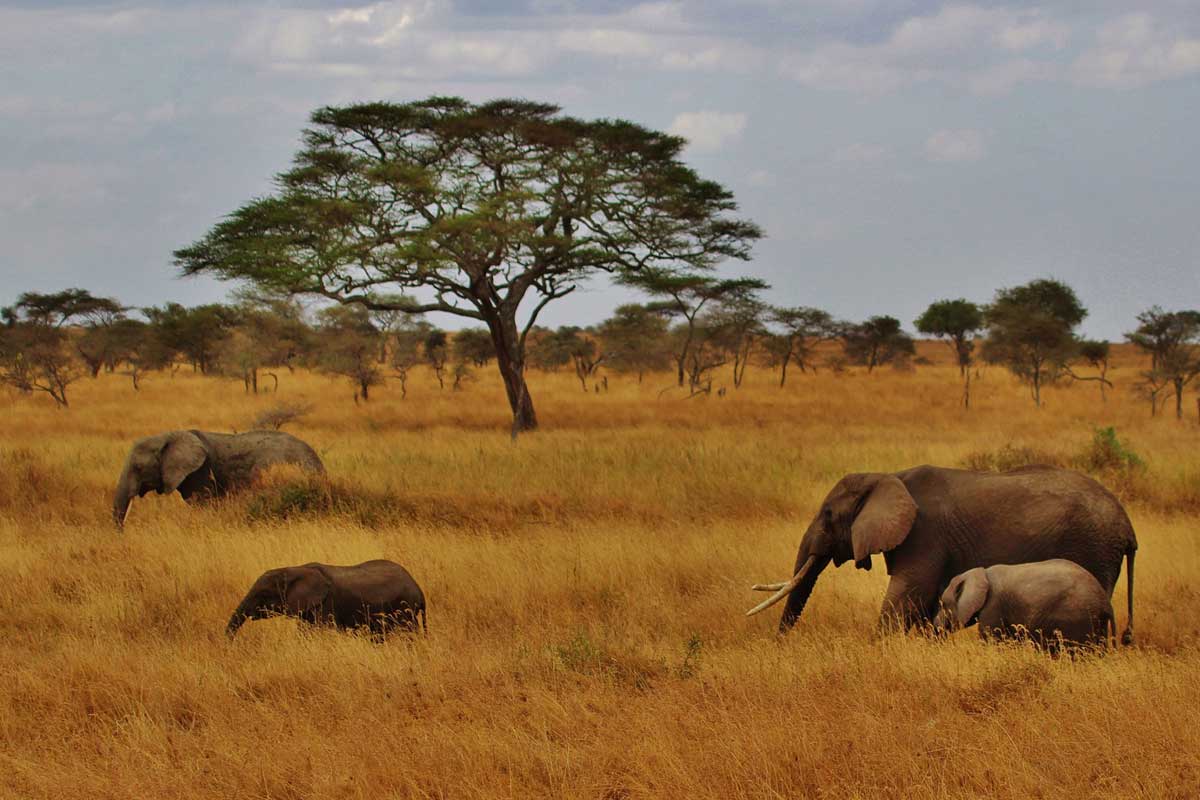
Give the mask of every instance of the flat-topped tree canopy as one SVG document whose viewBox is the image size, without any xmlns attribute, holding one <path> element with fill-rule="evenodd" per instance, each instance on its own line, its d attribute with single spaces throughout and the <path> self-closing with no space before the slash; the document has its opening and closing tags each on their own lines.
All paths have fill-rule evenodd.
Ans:
<svg viewBox="0 0 1200 800">
<path fill-rule="evenodd" d="M 373 103 L 314 111 L 291 169 L 277 177 L 275 193 L 238 208 L 197 243 L 174 253 L 184 275 L 205 274 L 250 281 L 273 290 L 310 294 L 376 309 L 395 307 L 383 294 L 422 288 L 433 298 L 398 309 L 410 313 L 438 311 L 485 322 L 493 339 L 518 430 L 536 428 L 536 417 L 523 378 L 525 337 L 546 304 L 573 291 L 584 278 L 596 273 L 625 274 L 652 267 L 682 273 L 708 270 L 724 258 L 747 259 L 751 243 L 762 235 L 756 224 L 731 216 L 737 210 L 732 194 L 718 183 L 703 179 L 679 158 L 686 140 L 621 120 L 582 120 L 563 115 L 558 105 L 510 99 L 477 104 L 448 96 L 405 104 Z M 531 307 L 517 314 L 528 297 Z"/>
</svg>

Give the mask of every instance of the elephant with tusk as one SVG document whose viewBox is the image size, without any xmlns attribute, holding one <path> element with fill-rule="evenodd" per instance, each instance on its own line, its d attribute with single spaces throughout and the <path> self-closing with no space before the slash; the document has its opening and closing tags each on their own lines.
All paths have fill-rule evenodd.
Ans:
<svg viewBox="0 0 1200 800">
<path fill-rule="evenodd" d="M 218 495 L 247 486 L 260 471 L 275 464 L 295 464 L 310 471 L 324 473 L 324 467 L 319 457 L 308 444 L 286 433 L 275 431 L 254 431 L 238 434 L 211 433 L 194 430 L 179 430 L 140 439 L 133 444 L 116 486 L 113 501 L 113 519 L 118 527 L 123 527 L 134 497 L 140 497 L 152 491 L 163 495 L 177 490 L 188 503 Z"/>
<path fill-rule="evenodd" d="M 827 495 L 801 540 L 792 577 L 784 582 L 753 585 L 753 590 L 774 593 L 746 613 L 752 616 L 787 598 L 778 631 L 787 632 L 799 618 L 824 567 L 853 561 L 858 569 L 871 569 L 873 556 L 882 554 L 890 580 L 879 619 L 881 626 L 898 623 L 904 628 L 931 623 L 938 610 L 940 595 L 953 577 L 973 568 L 1063 558 L 1075 562 L 1092 574 L 1111 598 L 1124 558 L 1127 566 L 1128 621 L 1122 640 L 1132 642 L 1133 598 L 1133 567 L 1137 541 L 1129 518 L 1117 499 L 1092 478 L 1069 470 L 1046 466 L 1028 466 L 1001 474 L 922 466 L 896 473 L 847 474 Z"/>
</svg>

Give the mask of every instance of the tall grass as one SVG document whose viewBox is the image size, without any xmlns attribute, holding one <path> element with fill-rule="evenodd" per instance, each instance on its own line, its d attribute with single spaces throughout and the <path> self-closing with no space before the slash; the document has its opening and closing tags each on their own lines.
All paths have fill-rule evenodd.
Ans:
<svg viewBox="0 0 1200 800">
<path fill-rule="evenodd" d="M 971 412 L 958 408 L 957 372 L 930 346 L 935 365 L 907 373 L 792 375 L 783 390 L 761 369 L 723 399 L 666 391 L 670 376 L 610 377 L 608 394 L 582 393 L 573 375 L 533 375 L 532 390 L 544 430 L 512 442 L 502 388 L 486 371 L 466 392 L 439 391 L 431 375 L 410 379 L 408 400 L 386 389 L 356 407 L 347 384 L 311 374 L 282 375 L 279 395 L 245 395 L 240 384 L 187 374 L 151 376 L 138 393 L 116 375 L 77 384 L 69 412 L 35 398 L 6 395 L 0 422 L 0 763 L 0 797 L 481 797 L 1191 797 L 1200 791 L 1200 545 L 1195 526 L 1200 494 L 1196 422 L 1150 417 L 1148 404 L 1120 390 L 1138 371 L 1133 353 L 1119 352 L 1108 403 L 1089 384 L 1051 388 L 1040 412 L 1008 375 L 989 369 L 975 385 Z M 750 583 L 787 577 L 802 530 L 831 483 L 848 471 L 899 469 L 921 463 L 995 468 L 1038 459 L 1089 469 L 1125 499 L 1139 536 L 1136 647 L 1102 657 L 1051 660 L 1020 646 L 983 646 L 970 630 L 945 643 L 873 633 L 887 575 L 844 568 L 824 574 L 796 631 L 778 640 L 774 614 L 745 619 Z M 110 527 L 108 497 L 131 439 L 173 427 L 239 431 L 280 401 L 313 406 L 287 430 L 313 443 L 330 471 L 327 483 L 281 469 L 252 491 L 192 509 L 175 496 L 137 500 L 124 535 Z M 383 644 L 279 620 L 250 623 L 231 645 L 222 625 L 250 582 L 266 568 L 309 561 L 350 563 L 389 557 L 409 567 L 428 595 L 430 634 Z"/>
</svg>

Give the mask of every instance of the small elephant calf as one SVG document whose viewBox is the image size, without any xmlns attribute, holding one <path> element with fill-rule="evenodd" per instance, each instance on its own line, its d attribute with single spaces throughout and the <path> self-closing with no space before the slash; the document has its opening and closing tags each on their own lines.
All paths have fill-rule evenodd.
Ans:
<svg viewBox="0 0 1200 800">
<path fill-rule="evenodd" d="M 1110 599 L 1097 579 L 1084 568 L 1069 560 L 1053 559 L 1045 561 L 970 569 L 952 579 L 942 596 L 940 609 L 934 621 L 935 630 L 942 631 L 978 623 L 982 638 L 1011 636 L 1023 627 L 1032 641 L 1051 650 L 1057 650 L 1060 641 L 1067 646 L 1105 643 L 1107 633 L 1115 634 L 1115 622 Z"/>
<path fill-rule="evenodd" d="M 418 613 L 422 629 L 426 630 L 426 602 L 422 590 L 404 567 L 390 560 L 374 560 L 351 566 L 335 566 L 315 563 L 269 570 L 259 577 L 231 616 L 226 631 L 231 639 L 246 620 L 259 619 L 278 614 L 296 617 L 314 624 L 331 624 L 340 628 L 367 627 L 373 634 L 380 635 L 391 629 L 416 630 Z"/>
</svg>

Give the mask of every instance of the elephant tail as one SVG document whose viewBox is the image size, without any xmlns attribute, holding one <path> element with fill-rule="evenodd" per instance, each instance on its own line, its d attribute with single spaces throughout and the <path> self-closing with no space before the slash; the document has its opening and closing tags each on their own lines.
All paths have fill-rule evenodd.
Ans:
<svg viewBox="0 0 1200 800">
<path fill-rule="evenodd" d="M 1121 643 L 1127 646 L 1133 644 L 1133 629 L 1134 607 L 1133 601 L 1134 589 L 1134 560 L 1136 552 L 1136 544 L 1130 544 L 1125 553 L 1127 577 L 1127 611 L 1128 615 L 1127 624 L 1121 638 Z"/>
</svg>

